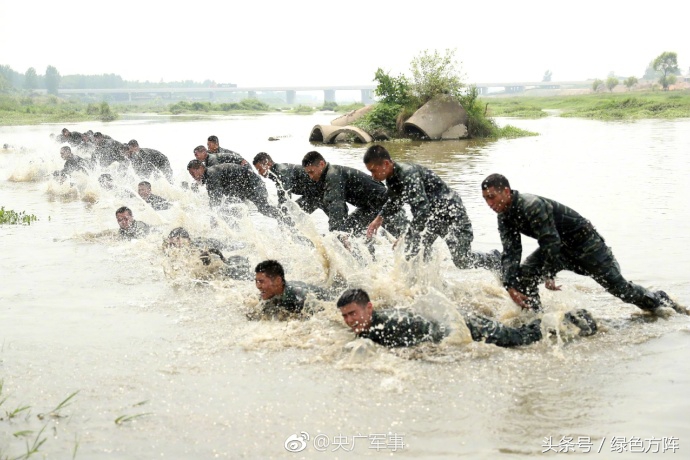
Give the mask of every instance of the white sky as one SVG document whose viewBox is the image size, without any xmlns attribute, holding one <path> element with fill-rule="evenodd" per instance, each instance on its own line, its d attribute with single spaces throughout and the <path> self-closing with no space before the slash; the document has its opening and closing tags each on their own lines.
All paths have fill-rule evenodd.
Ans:
<svg viewBox="0 0 690 460">
<path fill-rule="evenodd" d="M 210 80 L 247 86 L 368 84 L 379 66 L 395 75 L 408 70 L 410 61 L 423 50 L 457 49 L 456 55 L 469 82 L 540 81 L 547 68 L 553 72 L 553 81 L 605 78 L 611 70 L 620 76 L 642 76 L 647 64 L 663 51 L 676 51 L 682 74 L 686 74 L 690 65 L 690 34 L 687 26 L 690 6 L 687 0 L 640 1 L 502 1 L 385 1 L 379 0 L 323 1 L 267 1 L 263 0 L 166 2 L 142 0 L 97 1 L 67 0 L 39 2 L 28 0 L 0 0 L 0 63 L 22 73 L 32 66 L 42 75 L 47 65 L 54 65 L 62 75 L 115 73 L 127 80 Z"/>
</svg>

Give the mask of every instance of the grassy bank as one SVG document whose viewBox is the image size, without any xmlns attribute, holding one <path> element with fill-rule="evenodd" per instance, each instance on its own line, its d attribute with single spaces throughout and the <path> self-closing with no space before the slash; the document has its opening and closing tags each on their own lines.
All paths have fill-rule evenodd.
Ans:
<svg viewBox="0 0 690 460">
<path fill-rule="evenodd" d="M 690 91 L 660 91 L 634 92 L 600 93 L 566 96 L 549 96 L 545 97 L 527 96 L 503 97 L 481 97 L 481 103 L 488 105 L 488 114 L 493 117 L 539 118 L 550 115 L 544 110 L 557 110 L 560 116 L 605 120 L 628 120 L 658 118 L 666 119 L 673 118 L 685 118 L 690 117 Z"/>
</svg>

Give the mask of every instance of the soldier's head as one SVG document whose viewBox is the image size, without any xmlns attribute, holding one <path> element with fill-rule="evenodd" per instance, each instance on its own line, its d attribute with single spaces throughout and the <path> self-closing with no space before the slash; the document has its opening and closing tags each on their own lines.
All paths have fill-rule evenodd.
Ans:
<svg viewBox="0 0 690 460">
<path fill-rule="evenodd" d="M 100 132 L 95 132 L 93 136 L 94 140 L 94 141 L 97 145 L 101 145 L 104 144 L 106 139 L 104 135 Z"/>
<path fill-rule="evenodd" d="M 138 193 L 141 198 L 145 200 L 151 195 L 152 191 L 150 182 L 146 181 L 143 181 L 138 184 Z"/>
<path fill-rule="evenodd" d="M 217 136 L 213 135 L 212 135 L 208 137 L 207 142 L 208 150 L 213 151 L 214 151 L 219 148 L 219 140 Z"/>
<path fill-rule="evenodd" d="M 195 148 L 193 152 L 196 159 L 203 162 L 207 159 L 209 154 L 208 153 L 207 148 L 202 145 L 200 145 Z"/>
<path fill-rule="evenodd" d="M 61 147 L 60 152 L 61 157 L 63 160 L 67 160 L 73 156 L 71 149 L 69 146 L 65 146 Z"/>
<path fill-rule="evenodd" d="M 337 301 L 337 305 L 346 324 L 357 334 L 368 331 L 371 325 L 373 314 L 373 306 L 367 293 L 362 289 L 349 289 L 344 292 Z"/>
<path fill-rule="evenodd" d="M 109 174 L 101 174 L 103 175 L 99 176 L 98 181 L 101 187 L 107 190 L 111 190 L 113 187 L 113 180 L 111 175 Z"/>
<path fill-rule="evenodd" d="M 363 161 L 366 167 L 370 172 L 373 178 L 378 181 L 383 181 L 391 177 L 394 171 L 394 163 L 388 151 L 382 145 L 373 145 L 367 149 L 363 157 Z"/>
<path fill-rule="evenodd" d="M 134 222 L 132 211 L 127 206 L 122 206 L 116 210 L 115 216 L 119 226 L 121 229 L 126 230 L 130 228 Z"/>
<path fill-rule="evenodd" d="M 492 174 L 483 180 L 481 186 L 483 198 L 484 198 L 488 206 L 498 214 L 503 213 L 510 205 L 512 201 L 511 189 L 508 179 L 504 176 L 500 174 Z"/>
<path fill-rule="evenodd" d="M 269 171 L 274 164 L 274 163 L 270 155 L 264 152 L 259 152 L 261 153 L 256 154 L 253 160 L 253 164 L 260 176 L 266 177 Z"/>
<path fill-rule="evenodd" d="M 127 148 L 127 151 L 125 151 L 125 156 L 129 157 L 130 159 L 132 155 L 140 150 L 140 148 L 137 140 L 133 139 L 126 144 Z"/>
<path fill-rule="evenodd" d="M 302 165 L 304 169 L 307 174 L 312 180 L 317 182 L 320 180 L 324 170 L 326 167 L 326 162 L 323 156 L 319 152 L 315 151 L 307 152 L 302 161 Z"/>
<path fill-rule="evenodd" d="M 206 169 L 205 165 L 200 161 L 195 159 L 190 161 L 187 166 L 187 169 L 191 176 L 197 181 L 201 181 L 204 176 Z"/>
<path fill-rule="evenodd" d="M 169 235 L 165 243 L 168 246 L 172 246 L 181 247 L 191 244 L 191 239 L 189 233 L 183 227 L 179 227 L 172 230 Z"/>
<path fill-rule="evenodd" d="M 283 294 L 285 287 L 285 277 L 284 270 L 281 264 L 275 260 L 266 260 L 259 263 L 255 268 L 255 284 L 260 293 L 261 299 L 263 300 L 267 300 L 273 297 Z"/>
</svg>

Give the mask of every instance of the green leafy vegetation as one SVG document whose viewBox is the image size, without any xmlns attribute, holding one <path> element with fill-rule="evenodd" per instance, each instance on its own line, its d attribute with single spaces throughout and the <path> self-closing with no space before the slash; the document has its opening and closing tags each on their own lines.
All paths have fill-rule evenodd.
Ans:
<svg viewBox="0 0 690 460">
<path fill-rule="evenodd" d="M 7 210 L 6 211 L 4 207 L 0 207 L 0 224 L 21 225 L 29 225 L 33 222 L 37 221 L 38 219 L 35 215 L 31 214 L 27 214 L 23 211 L 18 213 L 12 210 Z"/>
<path fill-rule="evenodd" d="M 193 102 L 181 101 L 170 105 L 166 110 L 173 114 L 196 113 L 210 113 L 245 112 L 262 112 L 275 111 L 269 105 L 256 99 L 245 99 L 239 102 L 221 103 L 202 102 L 198 101 Z"/>
</svg>

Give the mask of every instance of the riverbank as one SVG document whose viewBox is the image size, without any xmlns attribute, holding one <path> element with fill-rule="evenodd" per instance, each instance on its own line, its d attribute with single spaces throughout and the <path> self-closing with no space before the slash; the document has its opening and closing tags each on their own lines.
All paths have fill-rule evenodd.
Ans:
<svg viewBox="0 0 690 460">
<path fill-rule="evenodd" d="M 666 119 L 683 118 L 690 118 L 690 90 L 681 91 L 639 91 L 550 96 L 481 97 L 481 101 L 486 104 L 489 117 L 539 118 L 552 115 L 556 110 L 559 116 L 564 117 L 604 120 Z"/>
</svg>

